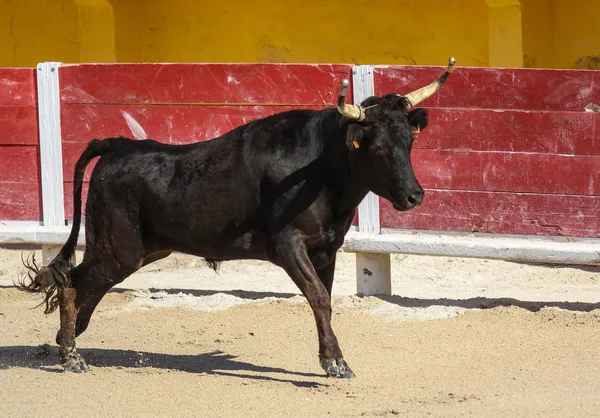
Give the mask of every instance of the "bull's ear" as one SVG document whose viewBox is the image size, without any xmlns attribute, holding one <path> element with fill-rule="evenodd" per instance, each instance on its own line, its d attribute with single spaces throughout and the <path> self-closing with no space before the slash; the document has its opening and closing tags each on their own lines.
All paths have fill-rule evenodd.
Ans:
<svg viewBox="0 0 600 418">
<path fill-rule="evenodd" d="M 428 111 L 422 108 L 418 108 L 413 110 L 408 113 L 408 123 L 413 127 L 413 132 L 417 133 L 428 126 Z"/>
<path fill-rule="evenodd" d="M 360 148 L 364 135 L 363 127 L 357 124 L 351 124 L 348 128 L 346 136 L 346 143 L 347 147 L 351 150 Z"/>
</svg>

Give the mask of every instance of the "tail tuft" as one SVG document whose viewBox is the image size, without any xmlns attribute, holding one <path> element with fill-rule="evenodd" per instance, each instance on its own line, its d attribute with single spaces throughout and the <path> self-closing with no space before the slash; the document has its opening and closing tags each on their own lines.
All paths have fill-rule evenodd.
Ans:
<svg viewBox="0 0 600 418">
<path fill-rule="evenodd" d="M 69 272 L 73 267 L 72 263 L 68 260 L 63 260 L 60 253 L 48 266 L 40 268 L 37 264 L 35 259 L 35 255 L 31 254 L 24 261 L 22 257 L 22 263 L 29 271 L 25 277 L 18 281 L 15 285 L 19 290 L 31 293 L 45 293 L 44 299 L 38 306 L 45 304 L 45 313 L 49 314 L 55 311 L 59 303 L 59 293 L 70 286 L 70 276 Z"/>
<path fill-rule="evenodd" d="M 30 272 L 14 285 L 20 290 L 32 293 L 45 293 L 44 299 L 38 306 L 45 304 L 45 314 L 55 312 L 59 304 L 59 298 L 67 288 L 71 286 L 70 270 L 74 267 L 70 260 L 76 248 L 81 223 L 82 195 L 82 185 L 86 167 L 92 159 L 118 149 L 133 141 L 129 139 L 119 137 L 102 140 L 92 140 L 83 152 L 77 162 L 74 171 L 73 194 L 73 222 L 70 235 L 60 252 L 48 266 L 40 268 L 37 264 L 33 255 L 27 257 L 22 263 Z"/>
</svg>

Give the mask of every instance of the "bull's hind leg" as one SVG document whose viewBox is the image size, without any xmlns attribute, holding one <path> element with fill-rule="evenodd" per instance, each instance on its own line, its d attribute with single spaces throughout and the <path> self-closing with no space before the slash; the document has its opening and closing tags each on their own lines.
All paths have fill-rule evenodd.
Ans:
<svg viewBox="0 0 600 418">
<path fill-rule="evenodd" d="M 67 288 L 59 291 L 59 299 L 60 321 L 62 333 L 60 341 L 60 345 L 59 352 L 61 363 L 66 371 L 77 372 L 83 372 L 89 369 L 83 358 L 76 350 L 75 337 L 75 327 L 77 312 L 75 305 L 76 291 L 72 288 Z"/>
<path fill-rule="evenodd" d="M 128 214 L 118 210 L 114 210 L 87 226 L 86 235 L 86 251 L 82 263 L 70 271 L 71 281 L 71 287 L 64 295 L 64 304 L 61 299 L 61 328 L 57 336 L 57 342 L 60 347 L 60 359 L 66 371 L 73 371 L 77 372 L 88 370 L 83 359 L 76 351 L 74 338 L 85 330 L 96 307 L 107 292 L 115 285 L 121 282 L 135 271 L 140 268 L 144 261 L 145 255 L 144 246 L 139 231 L 139 227 L 131 222 Z"/>
<path fill-rule="evenodd" d="M 166 257 L 172 253 L 169 251 L 152 253 L 144 258 L 141 264 L 132 265 L 136 260 L 129 260 L 130 269 L 115 269 L 109 265 L 97 264 L 89 268 L 85 262 L 73 270 L 74 286 L 78 289 L 75 301 L 75 307 L 77 311 L 77 318 L 75 332 L 76 337 L 83 333 L 88 327 L 91 317 L 97 306 L 105 295 L 112 287 L 121 282 L 140 267 Z M 57 344 L 59 344 L 60 332 L 57 335 Z"/>
<path fill-rule="evenodd" d="M 111 264 L 106 260 L 85 260 L 82 264 L 71 271 L 72 287 L 65 289 L 59 297 L 60 316 L 61 318 L 60 329 L 56 337 L 56 341 L 59 346 L 60 361 L 66 371 L 79 372 L 89 370 L 84 359 L 76 350 L 75 340 L 88 326 L 91 316 L 99 302 L 110 289 L 134 271 L 135 269 L 124 270 L 122 264 L 117 264 L 114 259 Z M 120 268 L 114 268 L 116 264 Z"/>
</svg>

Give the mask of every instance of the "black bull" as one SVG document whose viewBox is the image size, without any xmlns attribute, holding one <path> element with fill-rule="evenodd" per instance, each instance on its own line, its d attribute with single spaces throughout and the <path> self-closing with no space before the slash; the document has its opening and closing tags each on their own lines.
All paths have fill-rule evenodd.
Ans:
<svg viewBox="0 0 600 418">
<path fill-rule="evenodd" d="M 289 111 L 251 122 L 210 141 L 179 146 L 166 145 L 150 140 L 136 141 L 122 137 L 91 141 L 76 164 L 74 176 L 74 216 L 71 234 L 61 251 L 48 266 L 39 270 L 34 261 L 25 265 L 32 271 L 19 285 L 22 290 L 45 293 L 46 314 L 60 308 L 60 330 L 57 337 L 61 362 L 66 371 L 87 371 L 87 365 L 75 347 L 75 338 L 87 328 L 94 309 L 109 289 L 143 266 L 177 251 L 203 257 L 215 267 L 218 261 L 240 259 L 267 260 L 283 268 L 303 293 L 314 312 L 318 331 L 320 364 L 328 376 L 353 377 L 353 373 L 345 361 L 331 326 L 331 295 L 336 257 L 360 201 L 371 191 L 390 201 L 397 210 L 410 210 L 422 202 L 423 190 L 416 180 L 410 161 L 410 154 L 415 132 L 427 127 L 427 111 L 411 107 L 434 93 L 452 70 L 450 65 L 443 77 L 428 86 L 404 97 L 395 94 L 368 98 L 359 106 L 344 105 L 345 87 L 340 95 L 338 109 Z M 81 201 L 83 177 L 87 165 L 94 157 L 100 157 L 91 177 L 85 214 L 86 249 L 83 261 L 75 268 L 71 263 L 81 222 Z"/>
</svg>

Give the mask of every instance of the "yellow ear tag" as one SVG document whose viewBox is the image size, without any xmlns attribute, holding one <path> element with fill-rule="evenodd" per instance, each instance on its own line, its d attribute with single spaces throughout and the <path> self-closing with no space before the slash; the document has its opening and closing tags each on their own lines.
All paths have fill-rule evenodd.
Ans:
<svg viewBox="0 0 600 418">
<path fill-rule="evenodd" d="M 417 127 L 413 127 L 413 133 L 416 134 L 420 133 L 420 125 L 415 126 Z"/>
<path fill-rule="evenodd" d="M 359 143 L 355 140 L 354 139 L 353 144 L 354 148 L 358 149 L 359 147 Z"/>
</svg>

